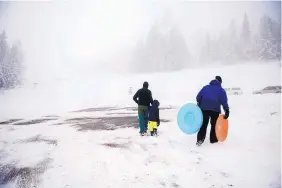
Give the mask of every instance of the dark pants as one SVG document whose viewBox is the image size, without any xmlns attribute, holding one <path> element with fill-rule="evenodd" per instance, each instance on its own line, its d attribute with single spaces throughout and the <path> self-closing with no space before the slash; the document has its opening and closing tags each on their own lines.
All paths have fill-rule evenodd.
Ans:
<svg viewBox="0 0 282 188">
<path fill-rule="evenodd" d="M 148 108 L 147 106 L 139 105 L 138 108 L 138 115 L 139 123 L 140 131 L 138 132 L 142 133 L 146 132 L 148 128 Z"/>
<path fill-rule="evenodd" d="M 211 125 L 210 136 L 210 142 L 213 143 L 218 142 L 215 131 L 215 128 L 216 122 L 219 116 L 219 114 L 218 112 L 210 111 L 204 111 L 203 109 L 203 122 L 202 126 L 199 131 L 197 137 L 197 141 L 201 141 L 204 142 L 206 136 L 206 132 L 209 121 L 210 121 Z"/>
</svg>

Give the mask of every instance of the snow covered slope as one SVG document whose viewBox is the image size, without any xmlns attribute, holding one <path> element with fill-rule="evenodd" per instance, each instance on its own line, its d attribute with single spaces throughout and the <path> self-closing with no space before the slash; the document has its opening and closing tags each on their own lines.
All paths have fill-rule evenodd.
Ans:
<svg viewBox="0 0 282 188">
<path fill-rule="evenodd" d="M 223 87 L 241 87 L 244 93 L 249 95 L 254 90 L 261 89 L 266 86 L 271 85 L 281 85 L 281 67 L 279 62 L 273 63 L 241 65 L 225 67 L 218 67 L 206 69 L 198 69 L 186 70 L 169 73 L 157 73 L 148 75 L 144 74 L 140 75 L 125 74 L 94 72 L 91 70 L 84 70 L 76 73 L 72 72 L 59 77 L 51 77 L 47 80 L 28 80 L 22 88 L 11 91 L 6 91 L 4 95 L 0 95 L 0 118 L 36 117 L 37 115 L 62 114 L 82 108 L 102 106 L 134 106 L 135 104 L 128 92 L 131 86 L 133 92 L 140 88 L 145 80 L 148 81 L 154 98 L 158 99 L 162 105 L 180 105 L 185 101 L 195 100 L 196 93 L 212 79 L 217 75 L 221 75 L 223 79 Z"/>
<path fill-rule="evenodd" d="M 120 188 L 129 187 L 142 188 L 173 187 L 177 188 L 198 187 L 202 188 L 219 187 L 261 188 L 270 187 L 276 188 L 281 187 L 281 153 L 280 133 L 281 129 L 281 94 L 251 95 L 252 89 L 259 89 L 268 85 L 275 85 L 280 84 L 280 75 L 281 67 L 277 64 L 237 66 L 220 69 L 192 70 L 179 72 L 148 75 L 101 75 L 95 79 L 82 79 L 89 75 L 73 77 L 66 80 L 47 83 L 38 83 L 37 88 L 25 88 L 7 92 L 1 96 L 0 127 L 0 188 L 24 187 L 52 187 L 56 188 L 65 187 L 79 188 L 98 187 L 111 187 Z M 213 145 L 209 144 L 209 133 L 202 147 L 195 147 L 196 135 L 186 135 L 178 128 L 176 120 L 178 109 L 184 101 L 193 100 L 198 90 L 216 75 L 222 75 L 225 88 L 236 86 L 243 88 L 244 94 L 240 96 L 229 96 L 230 109 L 229 128 L 229 135 L 226 142 Z M 128 92 L 130 85 L 135 89 L 139 88 L 144 80 L 149 80 L 154 97 L 159 99 L 162 107 L 176 107 L 162 109 L 160 115 L 163 120 L 159 129 L 159 137 L 142 137 L 138 136 L 136 109 L 130 108 L 135 106 Z M 95 108 L 102 106 L 111 106 L 111 108 Z"/>
</svg>

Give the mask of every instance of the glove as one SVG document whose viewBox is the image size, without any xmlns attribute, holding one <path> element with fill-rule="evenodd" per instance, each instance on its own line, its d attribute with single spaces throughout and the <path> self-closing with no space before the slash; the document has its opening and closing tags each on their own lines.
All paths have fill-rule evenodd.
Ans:
<svg viewBox="0 0 282 188">
<path fill-rule="evenodd" d="M 225 112 L 224 119 L 228 119 L 229 115 L 229 109 L 226 109 Z"/>
</svg>

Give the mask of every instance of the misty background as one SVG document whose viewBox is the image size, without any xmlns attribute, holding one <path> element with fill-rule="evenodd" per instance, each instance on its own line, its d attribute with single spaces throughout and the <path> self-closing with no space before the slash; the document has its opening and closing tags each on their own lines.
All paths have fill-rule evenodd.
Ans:
<svg viewBox="0 0 282 188">
<path fill-rule="evenodd" d="M 117 1 L 95 1 L 85 0 L 81 1 L 20 2 L 0 2 L 0 86 L 5 89 L 14 88 L 27 82 L 38 83 L 44 80 L 62 78 L 88 74 L 105 73 L 120 73 L 124 74 L 133 73 L 142 73 L 176 71 L 186 69 L 211 67 L 216 66 L 228 66 L 236 64 L 260 62 L 281 61 L 281 2 L 268 1 L 260 2 L 204 2 L 182 1 L 125 0 Z"/>
</svg>

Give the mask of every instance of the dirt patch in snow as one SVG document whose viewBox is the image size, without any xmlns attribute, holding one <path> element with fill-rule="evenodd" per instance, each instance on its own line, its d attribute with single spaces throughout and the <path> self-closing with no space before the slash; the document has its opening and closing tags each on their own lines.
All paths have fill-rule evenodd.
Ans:
<svg viewBox="0 0 282 188">
<path fill-rule="evenodd" d="M 101 144 L 101 145 L 111 148 L 115 148 L 128 149 L 129 146 L 127 145 L 130 143 L 125 143 L 119 144 L 121 143 L 117 144 L 119 143 L 103 143 L 105 144 Z"/>
<path fill-rule="evenodd" d="M 105 113 L 108 115 L 136 115 L 136 113 L 134 112 L 114 112 L 116 113 L 112 112 L 114 113 Z"/>
<path fill-rule="evenodd" d="M 58 143 L 58 141 L 57 140 L 45 138 L 40 135 L 36 135 L 36 136 L 28 138 L 28 139 L 21 140 L 18 142 L 22 143 L 26 143 L 39 142 L 45 142 L 46 144 L 57 145 Z"/>
<path fill-rule="evenodd" d="M 137 128 L 139 127 L 138 122 L 138 120 L 136 116 L 127 116 L 123 117 L 111 117 L 91 118 L 86 118 L 88 117 L 82 118 L 78 118 L 70 119 L 66 120 L 66 123 L 70 124 L 75 127 L 76 127 L 78 131 L 100 130 L 114 130 L 119 128 L 123 128 L 132 127 Z"/>
<path fill-rule="evenodd" d="M 0 122 L 0 125 L 2 125 L 14 123 L 23 119 L 11 119 L 9 120 Z"/>
<path fill-rule="evenodd" d="M 5 185 L 9 183 L 14 183 L 16 184 L 16 188 L 26 188 L 37 187 L 41 181 L 40 177 L 47 169 L 52 161 L 52 159 L 50 158 L 46 158 L 40 162 L 34 167 L 24 167 L 18 168 L 15 163 L 13 164 L 0 164 L 0 175 L 1 173 L 0 180 L 0 185 Z"/>
<path fill-rule="evenodd" d="M 118 117 L 102 117 L 96 118 L 88 117 L 74 118 L 65 120 L 65 123 L 70 124 L 78 129 L 78 131 L 98 130 L 114 130 L 120 128 L 127 128 L 131 127 L 135 128 L 139 128 L 139 124 L 137 116 L 120 116 Z M 165 119 L 161 119 L 161 122 L 170 122 L 170 120 Z"/>
<path fill-rule="evenodd" d="M 116 108 L 108 107 L 100 107 L 98 108 L 89 108 L 76 111 L 72 111 L 75 112 L 94 112 L 105 111 L 109 111 L 116 110 Z"/>
<path fill-rule="evenodd" d="M 3 149 L 0 150 L 0 161 L 2 160 L 8 156 L 5 150 Z M 1 177 L 1 173 L 0 173 L 0 177 Z M 1 172 L 1 171 L 0 171 Z"/>
<path fill-rule="evenodd" d="M 171 187 L 175 188 L 179 188 L 180 187 L 177 183 L 173 183 L 172 182 Z"/>
<path fill-rule="evenodd" d="M 42 117 L 53 118 L 59 118 L 61 116 L 53 115 L 46 115 L 48 116 L 44 116 Z"/>
<path fill-rule="evenodd" d="M 43 123 L 54 120 L 58 120 L 58 118 L 54 118 L 50 119 L 35 119 L 23 122 L 15 123 L 12 125 L 29 125 Z"/>
<path fill-rule="evenodd" d="M 73 112 L 91 112 L 106 111 L 114 111 L 123 110 L 132 111 L 136 111 L 139 109 L 136 107 L 101 107 L 97 108 L 89 108 L 76 111 Z M 161 107 L 158 109 L 163 110 L 168 110 L 175 109 L 175 108 L 168 106 L 170 107 Z"/>
</svg>

